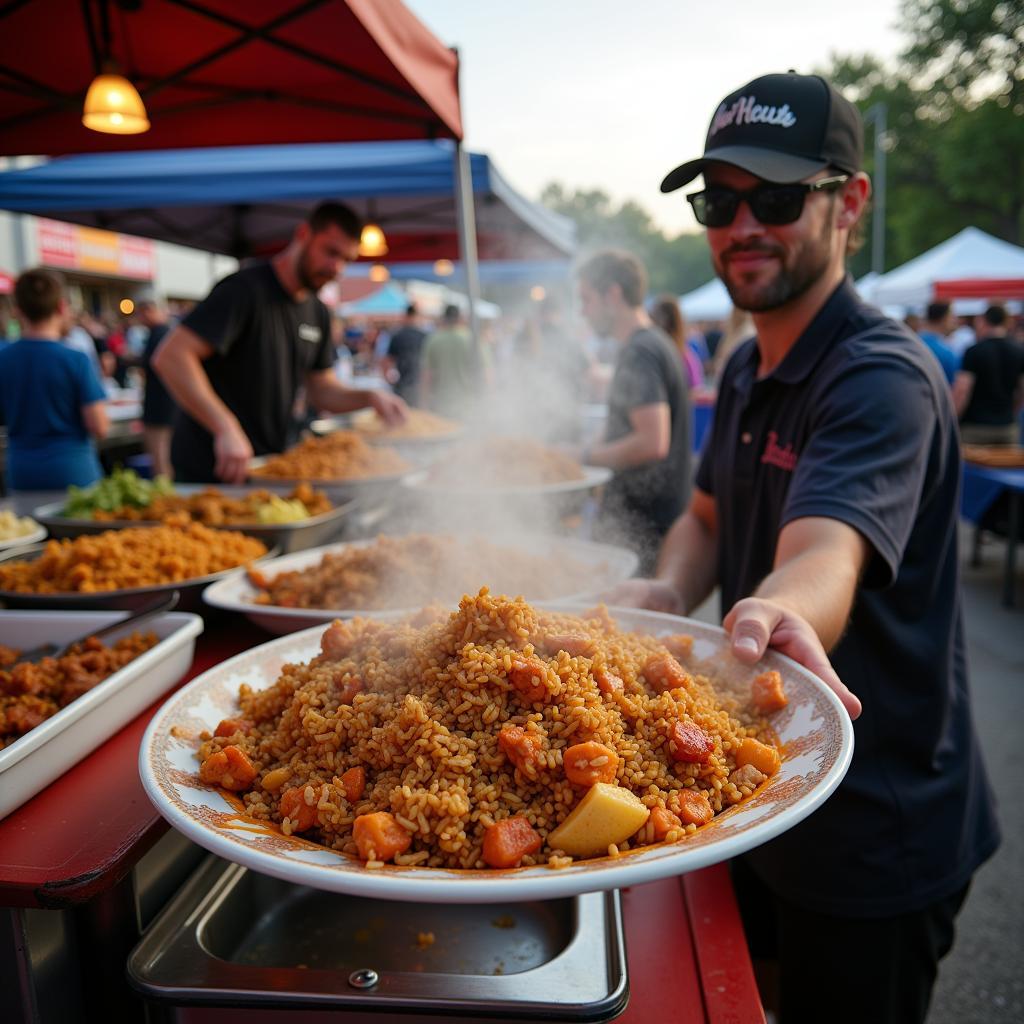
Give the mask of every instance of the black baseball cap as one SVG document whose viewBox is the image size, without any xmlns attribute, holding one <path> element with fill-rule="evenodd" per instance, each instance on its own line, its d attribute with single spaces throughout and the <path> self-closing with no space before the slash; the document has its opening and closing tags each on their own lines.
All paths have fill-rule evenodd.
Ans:
<svg viewBox="0 0 1024 1024">
<path fill-rule="evenodd" d="M 688 184 L 713 161 L 734 165 L 770 182 L 793 183 L 829 166 L 852 174 L 860 170 L 863 150 L 863 124 L 858 110 L 821 76 L 791 73 L 763 75 L 730 94 L 719 104 L 708 131 L 703 156 L 685 163 L 671 171 L 661 183 L 661 192 L 668 193 Z"/>
</svg>

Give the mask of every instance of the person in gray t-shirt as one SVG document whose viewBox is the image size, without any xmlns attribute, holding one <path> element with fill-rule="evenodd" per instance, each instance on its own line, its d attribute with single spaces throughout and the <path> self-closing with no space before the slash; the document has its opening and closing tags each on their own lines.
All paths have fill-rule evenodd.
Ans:
<svg viewBox="0 0 1024 1024">
<path fill-rule="evenodd" d="M 620 348 L 609 392 L 609 411 L 604 441 L 583 451 L 584 463 L 613 468 L 614 474 L 603 495 L 597 530 L 599 537 L 623 542 L 639 553 L 644 572 L 653 567 L 662 539 L 687 503 L 690 491 L 690 414 L 688 393 L 678 357 L 668 337 L 652 324 L 642 305 L 647 288 L 646 272 L 638 259 L 627 252 L 608 251 L 595 254 L 579 271 L 579 286 L 583 315 L 597 334 L 616 338 Z"/>
</svg>

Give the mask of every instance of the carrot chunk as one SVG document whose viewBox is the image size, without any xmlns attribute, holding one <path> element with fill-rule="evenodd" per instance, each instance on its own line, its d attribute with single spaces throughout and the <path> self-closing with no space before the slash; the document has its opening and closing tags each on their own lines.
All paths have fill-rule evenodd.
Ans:
<svg viewBox="0 0 1024 1024">
<path fill-rule="evenodd" d="M 351 705 L 356 695 L 364 690 L 364 685 L 362 680 L 357 677 L 350 676 L 342 682 L 338 691 L 338 696 L 339 704 L 344 705 Z"/>
<path fill-rule="evenodd" d="M 619 761 L 618 754 L 612 749 L 601 743 L 590 741 L 571 746 L 563 753 L 563 767 L 566 777 L 574 784 L 589 787 L 599 782 L 608 783 L 614 782 Z"/>
<path fill-rule="evenodd" d="M 594 668 L 592 673 L 595 681 L 600 692 L 606 695 L 610 695 L 624 690 L 624 682 L 619 676 L 604 667 Z"/>
<path fill-rule="evenodd" d="M 682 822 L 676 814 L 660 806 L 652 809 L 649 820 L 653 830 L 654 842 L 662 842 L 669 831 L 681 828 Z"/>
<path fill-rule="evenodd" d="M 736 752 L 736 766 L 740 767 L 746 764 L 751 764 L 766 776 L 772 776 L 779 768 L 781 764 L 781 757 L 776 749 L 757 740 L 749 737 L 742 740 Z"/>
<path fill-rule="evenodd" d="M 772 670 L 760 674 L 753 681 L 751 691 L 751 703 L 755 709 L 764 714 L 770 713 L 785 707 L 789 702 L 783 690 L 782 680 L 778 671 Z"/>
<path fill-rule="evenodd" d="M 693 724 L 676 721 L 670 728 L 668 738 L 669 753 L 673 760 L 679 763 L 689 763 L 708 764 L 715 745 L 710 737 L 699 727 Z"/>
<path fill-rule="evenodd" d="M 545 700 L 549 692 L 543 681 L 546 677 L 547 669 L 545 663 L 534 657 L 527 657 L 514 659 L 509 675 L 514 687 L 527 702 L 532 703 Z"/>
<path fill-rule="evenodd" d="M 541 737 L 515 725 L 505 724 L 498 734 L 498 745 L 513 765 L 521 771 L 532 776 L 536 774 L 536 770 L 543 766 L 540 756 L 542 745 Z"/>
<path fill-rule="evenodd" d="M 245 733 L 249 733 L 252 729 L 252 723 L 244 719 L 229 719 L 221 720 L 213 734 L 218 737 L 224 737 L 231 736 L 238 732 Z"/>
<path fill-rule="evenodd" d="M 543 645 L 544 650 L 552 656 L 563 650 L 573 657 L 584 656 L 588 657 L 594 654 L 596 649 L 596 642 L 589 637 L 581 634 L 549 634 L 544 638 Z"/>
<path fill-rule="evenodd" d="M 317 812 L 316 799 L 311 805 L 305 801 L 306 786 L 299 786 L 286 789 L 280 799 L 279 807 L 282 818 L 287 817 L 292 824 L 294 831 L 300 832 L 310 830 L 317 822 Z"/>
<path fill-rule="evenodd" d="M 656 691 L 660 692 L 685 686 L 689 681 L 689 677 L 677 660 L 669 654 L 654 654 L 649 657 L 644 664 L 643 673 L 647 681 Z"/>
<path fill-rule="evenodd" d="M 356 817 L 353 823 L 353 838 L 356 844 L 360 858 L 364 860 L 390 860 L 397 854 L 403 853 L 411 846 L 412 837 L 396 820 L 393 815 L 387 812 L 376 812 Z"/>
<path fill-rule="evenodd" d="M 201 764 L 200 771 L 200 779 L 208 784 L 235 791 L 243 791 L 249 788 L 256 777 L 257 771 L 246 754 L 236 746 L 230 745 L 222 750 L 214 753 Z"/>
<path fill-rule="evenodd" d="M 679 816 L 684 824 L 704 825 L 714 817 L 714 812 L 706 795 L 702 792 L 684 789 L 678 793 Z"/>
<path fill-rule="evenodd" d="M 542 839 L 525 817 L 515 816 L 498 821 L 485 832 L 482 848 L 482 859 L 492 868 L 509 868 L 517 866 L 523 857 L 540 849 Z"/>
<path fill-rule="evenodd" d="M 341 659 L 347 657 L 352 651 L 355 641 L 355 634 L 352 627 L 347 621 L 334 620 L 321 637 L 321 648 L 323 655 L 330 659 Z"/>
<path fill-rule="evenodd" d="M 347 799 L 350 803 L 354 803 L 360 799 L 365 791 L 366 781 L 366 769 L 360 765 L 348 769 L 341 775 L 340 780 Z"/>
</svg>

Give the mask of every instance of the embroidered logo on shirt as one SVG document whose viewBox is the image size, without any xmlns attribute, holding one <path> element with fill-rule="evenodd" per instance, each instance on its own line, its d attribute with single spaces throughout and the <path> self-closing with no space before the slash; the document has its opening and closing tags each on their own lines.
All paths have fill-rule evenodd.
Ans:
<svg viewBox="0 0 1024 1024">
<path fill-rule="evenodd" d="M 795 469 L 797 462 L 797 454 L 793 451 L 792 443 L 787 443 L 784 448 L 778 445 L 778 434 L 774 431 L 769 431 L 766 445 L 760 461 L 764 464 L 773 465 L 790 473 Z"/>
<path fill-rule="evenodd" d="M 315 343 L 321 341 L 321 332 L 320 328 L 314 325 L 304 323 L 300 323 L 298 327 L 298 337 L 304 340 Z"/>
</svg>

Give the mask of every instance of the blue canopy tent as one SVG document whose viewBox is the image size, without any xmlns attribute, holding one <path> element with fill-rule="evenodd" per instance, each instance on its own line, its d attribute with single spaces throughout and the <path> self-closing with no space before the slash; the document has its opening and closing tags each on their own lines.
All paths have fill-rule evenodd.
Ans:
<svg viewBox="0 0 1024 1024">
<path fill-rule="evenodd" d="M 454 153 L 456 144 L 448 140 L 413 141 L 212 148 L 69 156 L 30 168 L 0 173 L 0 208 L 181 244 L 240 258 L 274 252 L 288 240 L 296 223 L 322 198 L 342 199 L 383 228 L 389 248 L 385 263 L 459 259 Z M 477 229 L 477 249 L 480 260 L 567 262 L 574 251 L 575 235 L 573 222 L 520 196 L 503 178 L 486 155 L 472 153 L 470 160 Z"/>
<path fill-rule="evenodd" d="M 340 308 L 345 316 L 357 315 L 370 317 L 375 316 L 395 317 L 404 313 L 409 303 L 409 298 L 400 286 L 392 282 L 387 282 L 373 292 L 360 298 L 342 303 Z"/>
<path fill-rule="evenodd" d="M 479 264 L 479 277 L 481 282 L 496 285 L 511 285 L 522 286 L 565 282 L 571 272 L 571 263 L 564 258 L 559 260 L 488 260 Z M 432 282 L 450 287 L 465 287 L 464 263 L 456 262 L 449 268 L 442 270 L 430 262 L 411 261 L 390 265 L 391 278 L 395 280 L 412 280 Z M 358 263 L 346 269 L 346 278 L 368 277 L 372 266 L 367 263 Z"/>
</svg>

